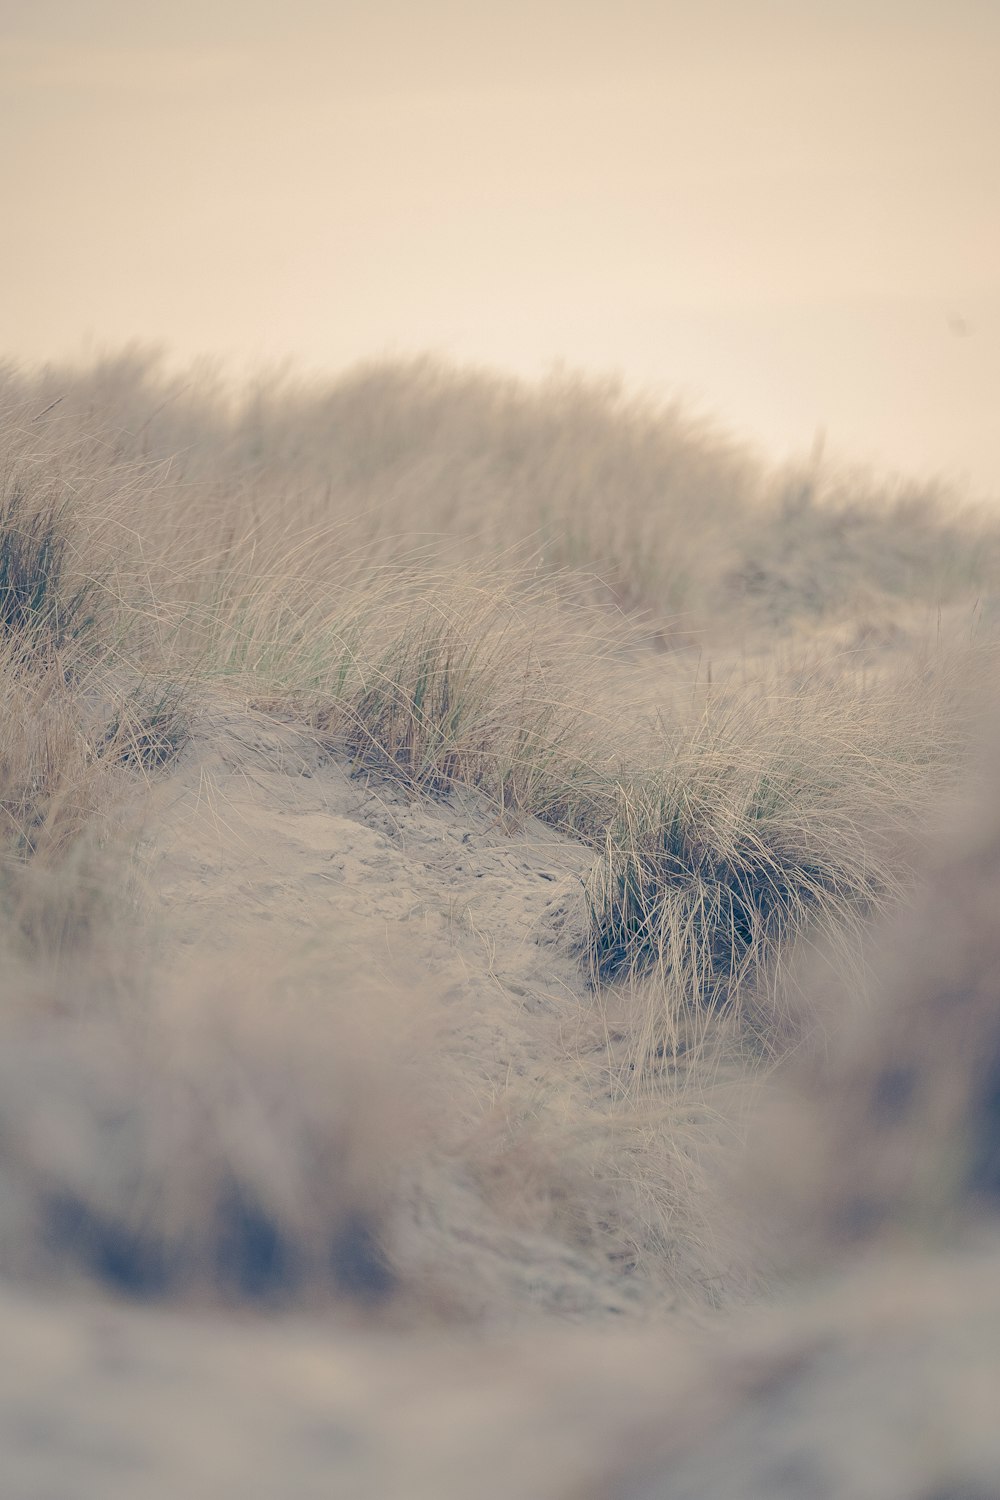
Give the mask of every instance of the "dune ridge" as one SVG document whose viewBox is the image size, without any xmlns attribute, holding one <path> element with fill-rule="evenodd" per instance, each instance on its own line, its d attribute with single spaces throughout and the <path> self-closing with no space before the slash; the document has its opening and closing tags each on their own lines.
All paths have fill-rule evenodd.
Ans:
<svg viewBox="0 0 1000 1500">
<path fill-rule="evenodd" d="M 4 950 L 0 1103 L 0 1314 L 24 1384 L 0 1401 L 0 1428 L 19 1496 L 51 1492 L 70 1470 L 79 1495 L 156 1493 L 597 1496 L 988 1495 L 1000 1474 L 985 1390 L 996 1389 L 996 1023 L 993 902 L 999 797 L 994 760 L 996 521 L 932 487 L 822 470 L 778 473 L 704 424 L 606 387 L 567 379 L 535 387 L 424 363 L 364 368 L 323 389 L 277 378 L 240 393 L 133 353 L 84 369 L 6 370 L 0 383 L 0 929 Z"/>
</svg>

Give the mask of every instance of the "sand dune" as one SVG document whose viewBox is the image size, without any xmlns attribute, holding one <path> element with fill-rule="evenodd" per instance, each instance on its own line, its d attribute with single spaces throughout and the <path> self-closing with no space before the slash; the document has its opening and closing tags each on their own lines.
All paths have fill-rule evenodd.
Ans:
<svg viewBox="0 0 1000 1500">
<path fill-rule="evenodd" d="M 130 356 L 86 371 L 5 372 L 0 522 L 0 936 L 3 946 L 0 1070 L 0 1470 L 4 1497 L 277 1496 L 448 1497 L 969 1500 L 1000 1494 L 996 1104 L 1000 797 L 995 744 L 997 527 L 934 490 L 821 473 L 765 474 L 698 423 L 567 380 L 533 390 L 423 364 L 366 370 L 327 390 L 272 383 L 245 394 L 172 383 L 147 360 Z"/>
</svg>

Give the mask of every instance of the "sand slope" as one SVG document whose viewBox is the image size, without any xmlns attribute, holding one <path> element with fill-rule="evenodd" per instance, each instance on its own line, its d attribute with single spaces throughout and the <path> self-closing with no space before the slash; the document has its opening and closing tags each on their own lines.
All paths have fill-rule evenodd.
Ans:
<svg viewBox="0 0 1000 1500">
<path fill-rule="evenodd" d="M 204 1289 L 173 1305 L 141 1306 L 83 1285 L 0 1291 L 2 1492 L 12 1500 L 149 1500 L 343 1496 L 366 1500 L 660 1500 L 779 1500 L 798 1496 L 983 1500 L 1000 1492 L 1000 1251 L 991 1239 L 932 1258 L 884 1254 L 774 1308 L 694 1317 L 695 1251 L 681 1242 L 660 1261 L 622 1262 L 614 1233 L 586 1232 L 559 1196 L 559 1162 L 537 1157 L 532 1118 L 567 1121 L 566 1171 L 580 1172 L 579 1138 L 611 1117 L 608 1062 L 616 1040 L 596 1008 L 574 951 L 591 852 L 531 820 L 506 828 L 472 795 L 433 804 L 351 771 L 300 729 L 215 701 L 205 703 L 183 759 L 144 794 L 143 852 L 152 967 L 182 977 L 205 963 L 240 987 L 253 969 L 328 976 L 310 1013 L 318 1028 L 346 1006 L 394 995 L 384 1061 L 386 1078 L 409 1102 L 385 1138 L 356 1149 L 359 1172 L 389 1152 L 397 1168 L 374 1209 L 392 1276 L 390 1295 L 373 1299 L 327 1292 L 235 1310 Z M 348 1097 L 362 1133 L 379 1130 L 386 1100 L 370 1071 Z M 303 1081 L 302 1098 L 281 1103 L 286 1115 L 316 1107 Z M 351 1166 L 322 1169 L 356 1192 Z M 280 1040 L 285 1012 L 278 1010 L 264 1039 Z"/>
<path fill-rule="evenodd" d="M 511 1206 L 511 1174 L 541 1175 L 536 1198 L 563 1192 L 558 1163 L 534 1162 L 529 1140 L 521 1166 L 506 1167 L 510 1130 L 531 1136 L 533 1118 L 546 1109 L 565 1122 L 568 1149 L 610 1105 L 607 1050 L 615 1045 L 596 1006 L 576 951 L 584 920 L 584 882 L 593 862 L 593 852 L 530 817 L 511 827 L 472 792 L 441 801 L 414 798 L 388 782 L 352 772 L 299 729 L 217 704 L 206 708 L 182 763 L 153 791 L 147 817 L 147 875 L 168 953 L 214 954 L 224 965 L 256 952 L 270 966 L 360 974 L 395 991 L 416 1040 L 418 1093 L 434 1114 L 429 1149 L 403 1169 L 387 1229 L 395 1268 L 421 1295 L 508 1322 L 546 1309 L 565 1316 L 646 1310 L 672 1300 L 677 1287 L 699 1274 L 692 1256 L 679 1256 L 668 1274 L 622 1276 L 618 1248 L 570 1225 L 567 1237 L 541 1201 Z M 335 988 L 328 999 L 331 1012 L 354 1001 Z M 491 1181 L 500 1203 L 484 1201 L 483 1178 Z"/>
</svg>

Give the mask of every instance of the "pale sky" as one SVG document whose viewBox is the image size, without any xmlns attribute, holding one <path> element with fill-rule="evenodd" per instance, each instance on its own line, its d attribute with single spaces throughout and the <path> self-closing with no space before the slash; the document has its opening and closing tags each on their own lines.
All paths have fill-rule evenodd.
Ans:
<svg viewBox="0 0 1000 1500">
<path fill-rule="evenodd" d="M 224 355 L 239 369 L 289 357 L 308 368 L 335 372 L 364 358 L 426 351 L 534 375 L 560 363 L 688 399 L 779 458 L 808 450 L 820 428 L 833 455 L 919 475 L 940 471 L 1000 500 L 1000 0 L 341 0 L 0 0 L 0 121 L 5 220 L 0 242 L 0 353 L 34 362 L 137 341 L 164 343 L 175 356 Z"/>
</svg>

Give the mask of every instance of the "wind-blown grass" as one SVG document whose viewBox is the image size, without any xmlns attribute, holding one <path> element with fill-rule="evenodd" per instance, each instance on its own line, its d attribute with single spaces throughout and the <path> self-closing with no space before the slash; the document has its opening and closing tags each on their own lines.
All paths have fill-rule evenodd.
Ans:
<svg viewBox="0 0 1000 1500">
<path fill-rule="evenodd" d="M 47 500 L 40 506 L 32 504 L 24 488 L 14 478 L 0 497 L 0 632 L 9 641 L 17 641 L 21 649 L 54 651 L 85 632 L 94 622 L 87 608 L 94 583 L 84 580 L 67 589 L 64 579 L 68 541 L 58 502 Z"/>
<path fill-rule="evenodd" d="M 499 1203 L 519 1193 L 522 1153 L 539 1173 L 525 1212 L 575 1244 L 605 1239 L 611 1258 L 682 1255 L 689 1175 L 661 1142 L 674 1102 L 652 1106 L 683 1040 L 727 1021 L 757 1052 L 780 1053 L 790 1027 L 782 985 L 795 950 L 810 941 L 834 946 L 844 974 L 860 959 L 864 925 L 908 886 L 906 847 L 962 764 L 969 713 L 961 676 L 937 642 L 925 658 L 858 670 L 859 654 L 779 665 L 767 651 L 797 625 L 923 610 L 987 594 L 1000 577 L 1000 529 L 935 509 L 929 492 L 870 489 L 813 473 L 776 475 L 707 427 L 612 389 L 563 380 L 538 389 L 428 365 L 368 368 L 320 390 L 273 382 L 239 398 L 132 360 L 3 381 L 6 490 L 0 515 L 0 915 L 23 948 L 63 960 L 68 993 L 84 993 L 69 962 L 109 881 L 96 853 L 104 842 L 127 868 L 128 845 L 113 843 L 114 810 L 182 754 L 201 694 L 293 721 L 354 772 L 439 800 L 471 787 L 510 831 L 537 817 L 593 852 L 579 929 L 565 926 L 595 993 L 594 1014 L 617 997 L 623 1038 L 605 1112 L 556 1130 L 553 1101 L 541 1142 L 532 1095 L 476 1169 Z M 277 1174 L 249 1175 L 233 1203 L 233 1140 L 251 1117 L 235 1110 L 175 1225 L 157 1214 L 174 1190 L 188 1194 L 183 1161 L 159 1154 L 165 1120 L 188 1093 L 182 1067 L 149 1113 L 95 1062 L 99 1077 L 80 1117 L 103 1119 L 104 1098 L 123 1097 L 140 1122 L 119 1179 L 110 1168 L 92 1197 L 68 1175 L 47 1230 L 99 1260 L 130 1244 L 134 1271 L 166 1286 L 218 1287 L 221 1246 L 266 1240 L 282 1287 L 280 1240 L 300 1267 L 291 1280 L 324 1284 L 341 1207 L 307 1172 L 287 1217 Z M 290 1176 L 341 1132 L 313 1074 L 307 1119 L 290 1104 L 277 1158 Z M 34 1159 L 13 1153 L 7 1167 L 43 1218 L 53 1205 L 31 1185 Z M 310 1042 L 299 1035 L 274 1071 L 284 1092 Z M 684 645 L 697 638 L 715 663 L 714 684 Z M 213 1090 L 212 1063 L 193 1090 L 200 1101 Z M 143 1078 L 161 1077 L 158 1058 L 142 1053 Z M 164 1204 L 145 1202 L 147 1173 Z"/>
<path fill-rule="evenodd" d="M 474 786 L 493 802 L 499 815 L 533 815 L 568 826 L 573 804 L 603 782 L 597 759 L 608 760 L 600 738 L 606 724 L 596 696 L 610 669 L 610 644 L 585 617 L 573 619 L 540 590 L 499 578 L 450 578 L 404 586 L 377 606 L 367 629 L 354 625 L 357 643 L 337 665 L 337 694 L 320 700 L 314 717 L 318 728 L 361 766 L 392 774 L 416 790 L 442 795 L 459 785 Z"/>
<path fill-rule="evenodd" d="M 943 674 L 872 685 L 774 680 L 729 694 L 707 692 L 701 711 L 663 731 L 662 759 L 616 786 L 615 802 L 588 892 L 590 915 L 588 958 L 597 978 L 656 976 L 663 1010 L 643 1028 L 646 1050 L 671 1040 L 685 1017 L 722 1010 L 764 1015 L 769 1033 L 780 1032 L 781 1018 L 775 1009 L 783 960 L 803 937 L 846 935 L 902 894 L 908 877 L 900 846 L 904 832 L 918 827 L 947 777 L 945 766 L 959 764 L 962 708 L 948 694 Z"/>
<path fill-rule="evenodd" d="M 977 512 L 939 484 L 837 472 L 817 459 L 771 471 L 756 454 L 683 408 L 636 395 L 613 383 L 562 377 L 534 385 L 424 360 L 368 365 L 326 383 L 275 376 L 238 391 L 198 369 L 170 376 L 155 356 L 132 352 L 81 371 L 55 367 L 33 377 L 8 372 L 0 397 L 31 426 L 34 451 L 54 440 L 79 451 L 101 439 L 101 462 L 138 467 L 159 498 L 143 507 L 141 529 L 147 561 L 176 548 L 179 529 L 200 537 L 207 550 L 240 546 L 253 530 L 264 553 L 278 536 L 301 538 L 335 530 L 344 553 L 362 549 L 370 563 L 397 559 L 430 542 L 461 565 L 526 564 L 554 578 L 572 571 L 599 601 L 637 614 L 666 643 L 730 639 L 735 631 L 786 632 L 804 624 L 973 600 L 996 590 L 1000 576 L 1000 526 L 988 511 Z M 314 576 L 319 560 L 305 559 L 305 571 Z"/>
<path fill-rule="evenodd" d="M 436 796 L 469 784 L 490 798 L 503 818 L 536 815 L 595 847 L 586 956 L 596 982 L 656 971 L 671 1026 L 683 1010 L 731 1008 L 768 985 L 785 947 L 817 924 L 853 924 L 899 889 L 894 856 L 882 831 L 920 818 L 929 786 L 955 756 L 938 683 L 905 690 L 789 678 L 691 701 L 654 733 L 626 689 L 638 649 L 621 607 L 665 624 L 683 603 L 686 628 L 714 608 L 717 632 L 754 615 L 782 622 L 872 600 L 940 601 L 1000 575 L 995 531 L 936 513 L 927 495 L 870 505 L 868 493 L 818 474 L 773 476 L 710 429 L 613 389 L 565 380 L 537 389 L 427 364 L 364 369 L 325 389 L 266 382 L 238 401 L 194 377 L 170 380 L 137 356 L 87 371 L 5 377 L 10 474 L 0 555 L 7 581 L 0 617 L 20 648 L 43 632 L 68 684 L 88 652 L 88 688 L 67 709 L 66 766 L 156 769 L 184 744 L 185 695 L 198 680 L 300 718 L 355 764 Z M 52 814 L 51 770 L 15 772 L 4 805 L 23 845 Z"/>
<path fill-rule="evenodd" d="M 24 940 L 47 961 L 71 949 L 109 908 L 109 867 L 99 854 L 134 783 L 126 771 L 146 773 L 165 763 L 181 743 L 180 689 L 156 683 L 155 615 L 133 514 L 142 496 L 137 469 L 108 453 L 108 445 L 71 425 L 67 431 L 35 421 L 34 402 L 25 400 L 0 414 L 0 909 L 16 945 Z"/>
</svg>

